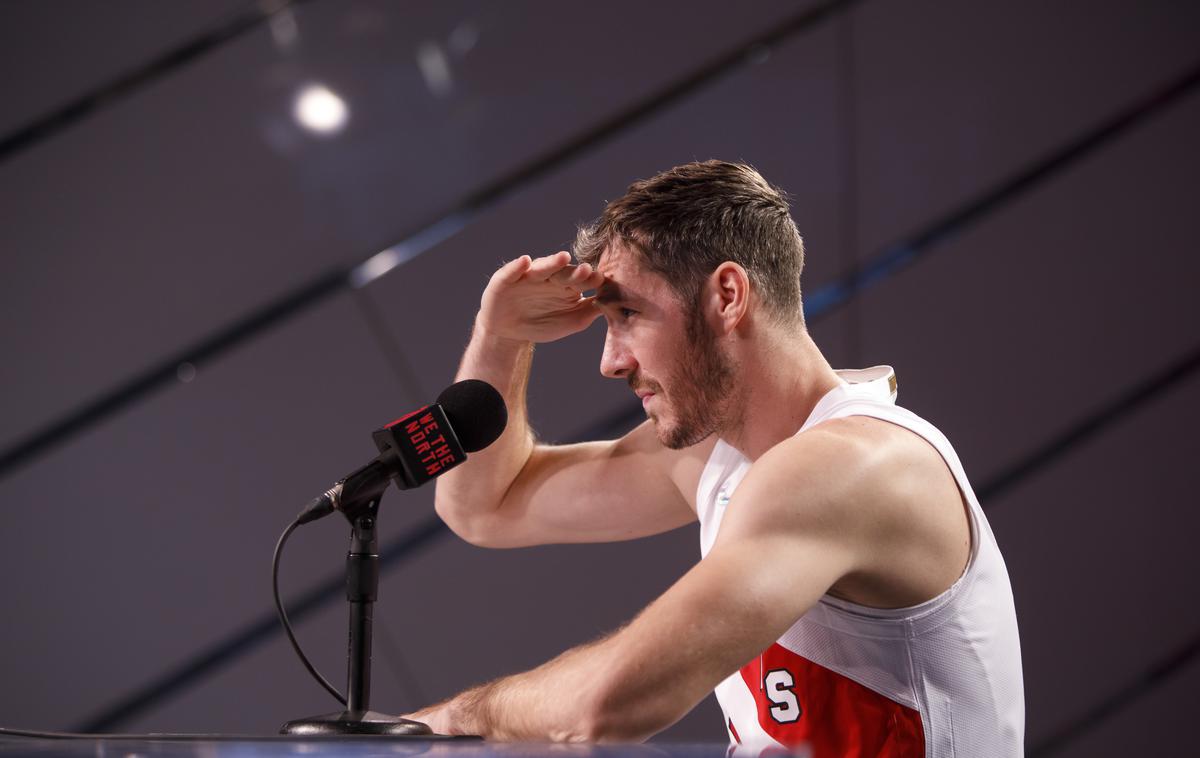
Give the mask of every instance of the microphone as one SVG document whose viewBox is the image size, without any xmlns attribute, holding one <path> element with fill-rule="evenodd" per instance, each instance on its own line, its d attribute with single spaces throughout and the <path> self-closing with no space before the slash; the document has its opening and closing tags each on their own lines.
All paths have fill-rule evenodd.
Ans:
<svg viewBox="0 0 1200 758">
<path fill-rule="evenodd" d="M 447 387 L 432 405 L 423 407 L 393 421 L 371 435 L 380 453 L 377 457 L 338 482 L 326 492 L 309 503 L 297 518 L 297 524 L 305 524 L 339 510 L 352 522 L 380 496 L 391 481 L 401 490 L 418 487 L 463 462 L 469 453 L 483 449 L 499 438 L 507 423 L 507 411 L 503 398 L 495 388 L 482 380 L 466 379 Z"/>
</svg>

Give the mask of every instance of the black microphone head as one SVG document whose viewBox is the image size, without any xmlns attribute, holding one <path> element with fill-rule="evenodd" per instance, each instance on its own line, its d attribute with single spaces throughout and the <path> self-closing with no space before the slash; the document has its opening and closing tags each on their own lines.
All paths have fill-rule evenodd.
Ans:
<svg viewBox="0 0 1200 758">
<path fill-rule="evenodd" d="M 475 379 L 466 379 L 458 382 L 446 388 L 437 399 L 436 403 L 441 406 L 464 451 L 468 453 L 475 452 L 488 446 L 501 435 L 507 425 L 507 411 L 505 403 L 499 392 L 489 383 Z"/>
</svg>

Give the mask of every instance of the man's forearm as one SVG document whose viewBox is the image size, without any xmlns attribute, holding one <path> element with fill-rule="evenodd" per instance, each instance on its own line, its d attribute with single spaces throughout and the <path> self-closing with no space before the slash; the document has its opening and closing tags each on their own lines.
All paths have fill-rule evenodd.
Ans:
<svg viewBox="0 0 1200 758">
<path fill-rule="evenodd" d="M 482 295 L 473 333 L 459 369 L 458 378 L 475 378 L 489 382 L 501 393 L 507 405 L 509 420 L 503 435 L 486 449 L 473 454 L 469 462 L 439 478 L 435 502 L 439 515 L 462 537 L 477 544 L 492 544 L 491 537 L 506 530 L 503 509 L 505 498 L 535 451 L 534 438 L 528 423 L 525 396 L 535 342 L 551 342 L 580 332 L 602 314 L 591 298 L 583 297 L 583 291 L 601 286 L 605 278 L 586 264 L 572 267 L 568 251 L 536 259 L 524 255 L 506 263 L 493 274 Z"/>
<path fill-rule="evenodd" d="M 576 742 L 602 739 L 604 699 L 608 686 L 603 673 L 612 668 L 604 663 L 606 639 L 572 649 L 533 670 L 500 679 L 468 690 L 443 703 L 412 715 L 415 719 L 426 721 L 436 732 L 454 734 L 473 734 L 500 741 L 543 740 Z"/>
<path fill-rule="evenodd" d="M 486 449 L 473 453 L 464 465 L 439 477 L 435 501 L 438 513 L 457 532 L 469 539 L 475 523 L 501 505 L 505 493 L 519 474 L 533 450 L 534 442 L 526 411 L 526 392 L 532 361 L 533 343 L 495 337 L 476 324 L 456 378 L 460 380 L 469 378 L 480 379 L 494 386 L 504 399 L 508 413 L 508 422 L 500 438 Z"/>
</svg>

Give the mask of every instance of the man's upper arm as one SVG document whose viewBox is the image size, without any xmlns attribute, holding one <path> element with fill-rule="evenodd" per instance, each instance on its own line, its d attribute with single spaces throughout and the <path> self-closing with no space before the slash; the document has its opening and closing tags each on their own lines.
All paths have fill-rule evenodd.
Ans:
<svg viewBox="0 0 1200 758">
<path fill-rule="evenodd" d="M 710 441 L 682 451 L 667 450 L 658 440 L 651 422 L 646 422 L 618 440 L 554 446 L 537 444 L 523 469 L 480 531 L 479 544 L 495 547 L 514 547 L 537 544 L 616 541 L 641 537 L 666 531 L 695 521 L 694 490 L 712 445 Z"/>
<path fill-rule="evenodd" d="M 701 700 L 714 686 L 769 647 L 840 578 L 857 566 L 862 549 L 852 529 L 847 530 L 838 514 L 844 512 L 843 489 L 855 486 L 839 476 L 832 482 L 817 450 L 806 450 L 810 460 L 797 464 L 789 458 L 791 444 L 785 443 L 758 460 L 728 505 L 717 541 L 708 555 L 611 641 L 612 658 L 605 664 L 611 673 L 603 685 L 613 709 L 606 719 L 618 737 L 637 738 L 667 727 Z"/>
</svg>

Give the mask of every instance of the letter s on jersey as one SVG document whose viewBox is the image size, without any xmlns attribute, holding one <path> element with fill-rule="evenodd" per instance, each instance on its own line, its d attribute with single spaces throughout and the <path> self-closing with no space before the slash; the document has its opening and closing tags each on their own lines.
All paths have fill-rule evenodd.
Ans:
<svg viewBox="0 0 1200 758">
<path fill-rule="evenodd" d="M 801 716 L 802 711 L 795 693 L 792 689 L 795 683 L 792 675 L 787 669 L 773 669 L 767 673 L 764 679 L 764 688 L 767 696 L 773 704 L 769 709 L 772 718 L 778 723 L 793 723 Z"/>
</svg>

